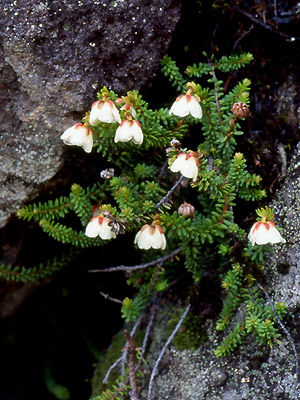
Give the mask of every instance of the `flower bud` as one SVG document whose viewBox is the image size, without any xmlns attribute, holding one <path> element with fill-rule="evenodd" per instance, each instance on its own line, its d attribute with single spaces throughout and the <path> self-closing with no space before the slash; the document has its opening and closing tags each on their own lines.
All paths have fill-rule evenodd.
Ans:
<svg viewBox="0 0 300 400">
<path fill-rule="evenodd" d="M 104 179 L 112 179 L 110 178 L 114 177 L 114 169 L 112 168 L 108 168 L 106 169 L 101 171 L 100 173 L 100 177 Z"/>
<path fill-rule="evenodd" d="M 241 102 L 237 102 L 236 104 L 235 102 L 232 108 L 232 112 L 236 118 L 243 118 L 249 115 L 249 111 L 250 112 L 248 107 L 247 104 Z"/>
<path fill-rule="evenodd" d="M 179 140 L 175 139 L 172 139 L 170 143 L 171 146 L 175 148 L 181 148 L 181 144 Z"/>
<path fill-rule="evenodd" d="M 193 218 L 195 209 L 191 204 L 184 202 L 183 205 L 182 203 L 178 209 L 178 213 L 179 215 L 183 215 L 188 218 Z"/>
</svg>

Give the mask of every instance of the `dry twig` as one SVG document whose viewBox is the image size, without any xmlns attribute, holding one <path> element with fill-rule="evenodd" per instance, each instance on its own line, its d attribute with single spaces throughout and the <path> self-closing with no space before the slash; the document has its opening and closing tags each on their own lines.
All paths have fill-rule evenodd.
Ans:
<svg viewBox="0 0 300 400">
<path fill-rule="evenodd" d="M 104 293 L 100 291 L 100 294 L 107 300 L 111 300 L 109 301 L 115 302 L 120 304 L 124 304 L 123 303 L 121 300 L 114 298 L 110 297 L 109 295 Z"/>
<path fill-rule="evenodd" d="M 179 247 L 168 254 L 150 262 L 134 266 L 128 266 L 120 265 L 120 266 L 103 269 L 91 270 L 87 271 L 90 273 L 105 272 L 111 272 L 122 271 L 129 272 L 141 269 L 144 269 L 154 265 L 161 264 L 162 264 L 169 259 L 181 252 L 181 247 Z"/>
<path fill-rule="evenodd" d="M 128 346 L 128 361 L 129 377 L 130 385 L 132 390 L 131 395 L 131 400 L 138 400 L 138 394 L 135 371 L 136 346 L 136 343 L 134 339 L 129 333 L 126 329 L 124 332 L 124 334 L 127 340 Z"/>
<path fill-rule="evenodd" d="M 190 309 L 191 305 L 189 304 L 182 315 L 175 328 L 169 337 L 167 341 L 163 347 L 156 362 L 151 374 L 148 390 L 148 395 L 147 400 L 151 400 L 152 399 L 151 395 L 153 383 L 153 381 L 156 375 L 158 370 L 158 366 L 162 359 L 162 358 L 166 351 L 170 343 L 173 339 L 183 322 L 186 316 Z"/>
<path fill-rule="evenodd" d="M 183 178 L 183 175 L 180 176 L 180 177 L 173 186 L 161 200 L 156 204 L 155 209 L 156 210 L 169 199 L 169 198 L 174 191 L 180 184 Z"/>
</svg>

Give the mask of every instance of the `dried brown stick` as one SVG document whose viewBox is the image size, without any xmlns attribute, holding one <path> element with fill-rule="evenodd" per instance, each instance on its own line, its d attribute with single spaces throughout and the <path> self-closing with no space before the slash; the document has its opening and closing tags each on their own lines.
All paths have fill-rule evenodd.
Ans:
<svg viewBox="0 0 300 400">
<path fill-rule="evenodd" d="M 174 191 L 180 184 L 183 178 L 183 175 L 180 176 L 180 177 L 173 186 L 161 200 L 156 204 L 155 209 L 156 210 L 169 199 L 169 198 Z"/>
<path fill-rule="evenodd" d="M 120 304 L 124 304 L 123 303 L 121 300 L 111 297 L 107 294 L 104 293 L 100 291 L 100 294 L 107 300 L 111 300 L 109 301 L 115 302 Z"/>
<path fill-rule="evenodd" d="M 152 392 L 153 381 L 158 371 L 158 366 L 162 359 L 162 358 L 166 351 L 170 343 L 173 339 L 183 322 L 186 316 L 190 309 L 191 305 L 192 304 L 189 304 L 182 315 L 175 328 L 169 337 L 167 341 L 163 347 L 156 362 L 151 374 L 148 390 L 148 395 L 147 400 L 152 400 L 151 392 Z"/>
<path fill-rule="evenodd" d="M 129 333 L 126 329 L 124 332 L 128 345 L 128 359 L 129 379 L 130 385 L 132 390 L 131 395 L 131 400 L 138 400 L 138 392 L 136 380 L 135 368 L 136 348 L 136 343 L 134 339 Z"/>
<path fill-rule="evenodd" d="M 122 271 L 129 272 L 150 267 L 154 265 L 161 264 L 181 252 L 181 247 L 179 247 L 168 254 L 150 262 L 138 265 L 132 266 L 128 266 L 120 265 L 120 266 L 103 269 L 90 270 L 88 271 L 89 273 L 108 272 L 113 272 Z"/>
</svg>

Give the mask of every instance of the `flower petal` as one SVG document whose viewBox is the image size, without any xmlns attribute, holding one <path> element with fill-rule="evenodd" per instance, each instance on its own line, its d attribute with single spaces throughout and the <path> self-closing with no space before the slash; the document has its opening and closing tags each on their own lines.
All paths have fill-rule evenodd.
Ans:
<svg viewBox="0 0 300 400">
<path fill-rule="evenodd" d="M 99 217 L 93 217 L 89 223 L 88 224 L 86 228 L 85 235 L 91 238 L 97 237 L 99 234 L 100 225 L 99 222 Z"/>
<path fill-rule="evenodd" d="M 136 120 L 135 120 L 132 128 L 133 132 L 133 142 L 136 144 L 142 144 L 144 138 L 140 123 Z"/>
<path fill-rule="evenodd" d="M 145 230 L 144 231 L 140 230 L 137 234 L 135 238 L 135 241 L 140 249 L 150 249 L 152 240 L 151 236 L 149 232 L 149 225 L 148 228 Z"/>
<path fill-rule="evenodd" d="M 191 115 L 195 118 L 201 119 L 202 117 L 202 109 L 199 103 L 194 96 L 191 96 L 192 98 L 190 102 L 189 103 L 189 111 Z"/>
<path fill-rule="evenodd" d="M 110 221 L 109 219 L 105 217 L 101 217 L 102 222 L 99 230 L 99 234 L 100 238 L 104 240 L 108 240 L 114 238 L 116 238 L 116 235 L 114 231 L 113 233 L 111 226 L 109 225 Z"/>
<path fill-rule="evenodd" d="M 129 124 L 128 121 L 124 120 L 120 125 L 116 131 L 115 137 L 114 139 L 115 143 L 120 142 L 127 142 L 131 140 L 133 132 L 132 133 L 132 128 Z"/>
<path fill-rule="evenodd" d="M 180 117 L 184 117 L 188 115 L 189 113 L 189 108 L 186 100 L 186 96 L 179 96 L 173 104 L 170 109 L 169 112 L 170 115 L 173 114 Z"/>
<path fill-rule="evenodd" d="M 99 111 L 98 106 L 100 102 L 99 100 L 92 105 L 92 107 L 89 118 L 89 123 L 94 126 L 97 126 L 100 122 L 99 118 L 98 120 L 98 115 Z"/>
<path fill-rule="evenodd" d="M 158 226 L 154 227 L 156 228 L 155 232 L 152 236 L 152 247 L 155 249 L 164 249 L 166 246 L 166 242 L 164 234 L 160 232 L 160 230 Z"/>
<path fill-rule="evenodd" d="M 177 157 L 177 158 L 172 164 L 170 168 L 171 171 L 174 172 L 179 172 L 183 167 L 185 163 L 185 159 L 186 155 L 184 154 L 179 154 Z"/>
</svg>

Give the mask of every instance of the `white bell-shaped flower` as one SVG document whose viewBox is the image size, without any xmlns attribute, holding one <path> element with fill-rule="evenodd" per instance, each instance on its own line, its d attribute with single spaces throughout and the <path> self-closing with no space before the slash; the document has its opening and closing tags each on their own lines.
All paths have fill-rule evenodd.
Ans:
<svg viewBox="0 0 300 400">
<path fill-rule="evenodd" d="M 127 142 L 131 140 L 136 144 L 141 144 L 143 141 L 143 133 L 141 128 L 141 124 L 136 120 L 127 119 L 122 121 L 116 132 L 115 137 L 114 139 L 115 143 L 120 142 Z"/>
<path fill-rule="evenodd" d="M 195 182 L 198 176 L 198 159 L 194 156 L 192 154 L 186 153 L 180 153 L 172 164 L 170 168 L 172 172 L 180 172 L 184 177 L 188 178 L 192 178 L 194 182 Z"/>
<path fill-rule="evenodd" d="M 78 123 L 67 129 L 61 136 L 61 138 L 66 145 L 75 145 L 83 147 L 84 150 L 88 153 L 90 153 L 92 149 L 93 145 L 93 134 L 92 130 L 88 127 L 80 123 Z"/>
<path fill-rule="evenodd" d="M 118 122 L 120 125 L 121 121 L 120 114 L 113 101 L 109 100 L 103 100 L 101 101 L 97 101 L 92 105 L 92 109 L 90 114 L 89 119 L 90 124 L 95 126 L 99 124 L 99 122 L 112 123 Z"/>
<path fill-rule="evenodd" d="M 146 249 L 146 250 L 151 248 L 164 250 L 166 247 L 166 239 L 162 229 L 160 225 L 151 225 L 145 224 L 141 229 L 136 235 L 134 243 L 137 244 L 140 249 Z"/>
<path fill-rule="evenodd" d="M 286 241 L 282 237 L 278 230 L 276 228 L 274 222 L 270 221 L 263 222 L 261 221 L 257 221 L 259 222 L 255 222 L 250 231 L 248 235 L 248 238 L 252 244 L 253 246 L 254 244 L 263 245 L 268 243 L 272 244 L 279 243 L 285 243 Z"/>
<path fill-rule="evenodd" d="M 116 238 L 116 234 L 112 230 L 111 226 L 109 224 L 110 220 L 107 218 L 100 215 L 101 216 L 94 216 L 89 223 L 86 228 L 85 235 L 91 238 L 97 237 L 99 235 L 101 239 L 106 240 L 114 238 Z"/>
<path fill-rule="evenodd" d="M 185 95 L 181 95 L 176 98 L 176 100 L 171 107 L 170 111 L 169 109 L 169 115 L 173 114 L 180 117 L 184 117 L 190 114 L 195 118 L 201 119 L 202 117 L 202 109 L 196 96 L 195 96 L 187 94 Z"/>
</svg>

